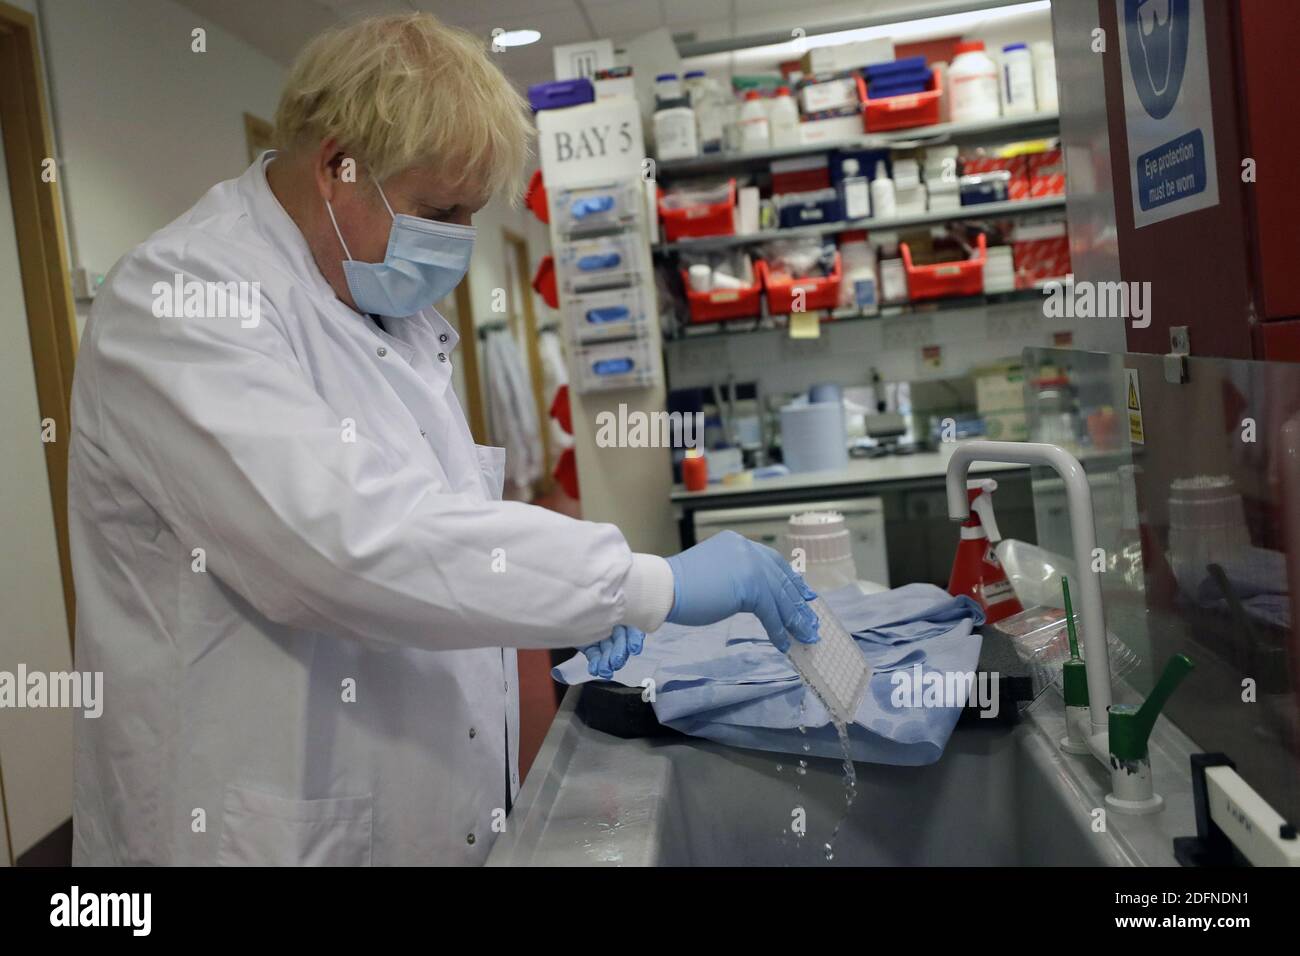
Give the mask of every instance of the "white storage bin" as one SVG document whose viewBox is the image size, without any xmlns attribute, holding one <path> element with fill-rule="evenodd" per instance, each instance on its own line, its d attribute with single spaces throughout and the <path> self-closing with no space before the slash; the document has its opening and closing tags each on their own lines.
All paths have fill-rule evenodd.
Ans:
<svg viewBox="0 0 1300 956">
<path fill-rule="evenodd" d="M 655 360 L 648 338 L 635 338 L 574 348 L 573 371 L 574 386 L 579 393 L 624 388 L 644 387 L 653 384 Z"/>
<path fill-rule="evenodd" d="M 638 221 L 643 203 L 643 199 L 639 181 L 629 181 L 605 186 L 558 190 L 552 202 L 553 218 L 561 234 L 575 234 L 600 229 L 623 226 Z"/>
<path fill-rule="evenodd" d="M 645 286 L 636 284 L 625 287 L 578 294 L 570 297 L 566 304 L 568 327 L 572 340 L 580 343 L 630 337 L 637 334 L 645 325 L 651 313 L 650 296 Z"/>
<path fill-rule="evenodd" d="M 631 235 L 610 235 L 597 237 L 564 241 L 559 244 L 556 264 L 566 292 L 609 286 L 630 281 L 637 271 L 637 252 Z"/>
</svg>

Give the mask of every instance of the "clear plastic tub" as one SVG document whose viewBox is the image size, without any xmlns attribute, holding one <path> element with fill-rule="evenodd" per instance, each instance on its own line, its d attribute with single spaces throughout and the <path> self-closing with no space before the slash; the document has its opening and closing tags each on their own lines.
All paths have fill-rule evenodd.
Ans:
<svg viewBox="0 0 1300 956">
<path fill-rule="evenodd" d="M 1062 666 L 1070 657 L 1067 625 L 1064 609 L 1048 606 L 1036 606 L 1002 620 L 991 626 L 1009 636 L 1018 657 L 1029 669 L 1035 697 L 1049 686 L 1060 685 L 1062 678 Z M 1138 655 L 1108 631 L 1107 636 L 1109 664 L 1112 682 L 1120 680 L 1135 670 L 1141 661 Z M 1084 647 L 1080 646 L 1081 657 L 1085 655 Z M 1077 628 L 1079 619 L 1076 611 L 1075 618 Z"/>
<path fill-rule="evenodd" d="M 560 233 L 576 235 L 586 231 L 622 226 L 638 220 L 644 201 L 640 181 L 632 181 L 604 186 L 558 190 L 554 198 L 554 214 Z"/>
<path fill-rule="evenodd" d="M 819 640 L 812 644 L 804 644 L 792 638 L 788 656 L 800 676 L 827 708 L 834 723 L 842 726 L 853 723 L 871 677 L 871 668 L 854 640 L 822 600 L 818 598 L 808 603 L 819 619 Z"/>
<path fill-rule="evenodd" d="M 585 343 L 633 336 L 646 325 L 651 313 L 649 299 L 645 286 L 635 284 L 625 287 L 577 294 L 567 299 L 566 308 L 569 330 L 574 341 Z"/>
<path fill-rule="evenodd" d="M 574 388 L 580 393 L 625 388 L 644 387 L 654 382 L 654 358 L 648 339 L 638 338 L 584 346 L 574 351 Z"/>
<path fill-rule="evenodd" d="M 563 241 L 559 245 L 556 264 L 567 292 L 571 293 L 585 289 L 610 286 L 629 281 L 639 268 L 632 237 L 628 235 L 613 235 Z"/>
</svg>

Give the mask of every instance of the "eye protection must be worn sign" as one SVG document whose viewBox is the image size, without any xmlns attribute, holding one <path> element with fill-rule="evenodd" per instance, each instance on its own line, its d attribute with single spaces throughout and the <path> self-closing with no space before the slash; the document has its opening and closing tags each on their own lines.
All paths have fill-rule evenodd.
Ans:
<svg viewBox="0 0 1300 956">
<path fill-rule="evenodd" d="M 1219 204 L 1205 31 L 1204 0 L 1115 0 L 1122 37 L 1120 48 L 1134 224 L 1138 228 Z"/>
</svg>

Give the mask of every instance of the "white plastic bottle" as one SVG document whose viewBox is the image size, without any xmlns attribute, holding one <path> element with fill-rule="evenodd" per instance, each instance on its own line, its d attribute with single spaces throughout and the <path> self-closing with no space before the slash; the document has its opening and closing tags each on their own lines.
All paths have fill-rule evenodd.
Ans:
<svg viewBox="0 0 1300 956">
<path fill-rule="evenodd" d="M 693 158 L 699 154 L 695 114 L 684 97 L 675 101 L 664 101 L 654 115 L 653 120 L 657 158 L 661 161 L 666 161 Z"/>
<path fill-rule="evenodd" d="M 879 161 L 876 166 L 875 175 L 870 185 L 870 195 L 873 218 L 878 219 L 886 219 L 893 218 L 896 214 L 896 197 L 894 183 L 888 176 L 884 161 Z"/>
<path fill-rule="evenodd" d="M 695 114 L 699 149 L 701 153 L 717 152 L 723 148 L 724 118 L 716 83 L 703 71 L 688 71 L 685 76 L 686 95 Z"/>
<path fill-rule="evenodd" d="M 746 93 L 744 103 L 740 111 L 738 122 L 741 152 L 763 151 L 769 149 L 771 144 L 769 120 L 765 106 L 759 93 L 753 89 Z"/>
<path fill-rule="evenodd" d="M 1036 103 L 1038 111 L 1053 112 L 1058 110 L 1057 76 L 1053 44 L 1048 41 L 1040 41 L 1031 45 L 1035 76 Z"/>
<path fill-rule="evenodd" d="M 1000 103 L 998 73 L 997 66 L 985 52 L 982 41 L 964 41 L 956 45 L 956 55 L 948 72 L 951 121 L 955 123 L 976 122 L 998 118 L 1000 114 Z"/>
<path fill-rule="evenodd" d="M 869 185 L 866 177 L 860 174 L 860 165 L 857 159 L 851 157 L 844 160 L 842 164 L 841 195 L 843 218 L 847 221 L 864 219 L 870 216 L 871 208 Z"/>
<path fill-rule="evenodd" d="M 800 145 L 799 112 L 798 107 L 787 86 L 779 86 L 769 105 L 769 114 L 771 141 L 773 148 L 786 148 Z"/>
<path fill-rule="evenodd" d="M 657 104 L 677 100 L 683 97 L 684 93 L 677 73 L 665 73 L 655 76 L 654 91 Z"/>
<path fill-rule="evenodd" d="M 1001 107 L 1003 116 L 1010 116 L 1027 114 L 1035 111 L 1034 71 L 1033 59 L 1026 44 L 1022 43 L 1013 43 L 1003 47 L 1000 80 Z"/>
</svg>

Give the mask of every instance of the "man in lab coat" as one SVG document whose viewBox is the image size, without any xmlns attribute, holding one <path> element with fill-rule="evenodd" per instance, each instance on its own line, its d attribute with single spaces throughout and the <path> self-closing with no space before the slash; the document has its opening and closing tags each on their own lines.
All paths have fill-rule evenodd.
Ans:
<svg viewBox="0 0 1300 956">
<path fill-rule="evenodd" d="M 616 526 L 578 521 L 501 497 L 502 450 L 474 445 L 451 383 L 457 331 L 430 307 L 461 281 L 473 244 L 472 214 L 494 194 L 517 192 L 531 130 L 525 106 L 477 41 L 424 14 L 361 20 L 313 40 L 292 69 L 276 117 L 282 151 L 266 155 L 119 261 L 98 297 L 85 333 L 74 386 L 69 497 L 81 669 L 104 672 L 104 716 L 78 720 L 74 798 L 74 860 L 99 864 L 337 864 L 478 863 L 484 860 L 519 785 L 516 649 L 596 644 L 593 667 L 612 672 L 664 619 L 699 625 L 744 610 L 757 612 L 775 641 L 816 639 L 806 587 L 775 554 L 729 534 L 667 559 L 632 552 Z"/>
</svg>

